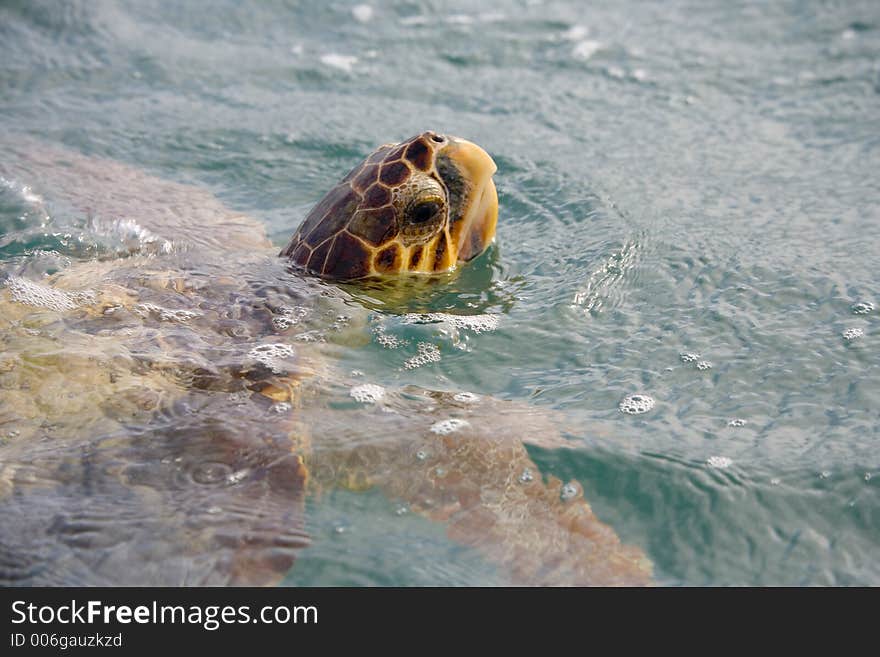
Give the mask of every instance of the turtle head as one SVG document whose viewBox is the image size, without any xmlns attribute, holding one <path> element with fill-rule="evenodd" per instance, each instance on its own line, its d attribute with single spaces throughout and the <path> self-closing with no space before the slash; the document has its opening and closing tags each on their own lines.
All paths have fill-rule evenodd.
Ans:
<svg viewBox="0 0 880 657">
<path fill-rule="evenodd" d="M 434 274 L 451 270 L 460 262 L 469 261 L 483 252 L 494 239 L 498 210 L 497 195 L 492 176 L 497 169 L 493 160 L 482 148 L 466 140 L 429 131 L 401 143 L 381 146 L 353 170 L 313 208 L 281 254 L 296 265 L 322 277 L 345 280 L 377 275 L 412 273 Z"/>
</svg>

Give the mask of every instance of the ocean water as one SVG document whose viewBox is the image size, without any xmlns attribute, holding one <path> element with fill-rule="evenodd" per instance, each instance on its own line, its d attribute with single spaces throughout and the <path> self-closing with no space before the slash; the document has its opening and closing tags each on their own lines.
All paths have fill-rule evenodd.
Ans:
<svg viewBox="0 0 880 657">
<path fill-rule="evenodd" d="M 498 163 L 499 218 L 497 244 L 453 279 L 425 292 L 407 310 L 492 315 L 490 330 L 409 323 L 396 309 L 373 311 L 367 340 L 337 352 L 337 366 L 382 386 L 466 391 L 526 405 L 561 419 L 571 449 L 528 447 L 542 474 L 579 482 L 596 515 L 652 560 L 656 582 L 665 585 L 880 585 L 880 82 L 880 6 L 876 1 L 822 2 L 461 2 L 49 2 L 0 2 L 0 137 L 23 135 L 85 154 L 123 162 L 163 178 L 193 185 L 263 222 L 273 242 L 281 247 L 314 203 L 376 145 L 432 129 L 482 144 Z M 492 565 L 448 538 L 442 525 L 403 511 L 380 493 L 337 490 L 308 501 L 312 539 L 285 580 L 286 584 L 504 584 Z M 22 268 L 35 253 L 57 252 L 54 269 L 104 253 L 88 233 L 83 214 L 59 208 L 50 218 L 28 211 L 20 189 L 0 189 L 0 263 Z M 407 368 L 420 339 L 437 342 L 440 359 Z M 645 413 L 622 413 L 621 402 L 634 393 L 655 402 Z M 401 346 L 389 350 L 376 337 L 399 335 Z M 370 310 L 368 290 L 346 290 Z"/>
</svg>

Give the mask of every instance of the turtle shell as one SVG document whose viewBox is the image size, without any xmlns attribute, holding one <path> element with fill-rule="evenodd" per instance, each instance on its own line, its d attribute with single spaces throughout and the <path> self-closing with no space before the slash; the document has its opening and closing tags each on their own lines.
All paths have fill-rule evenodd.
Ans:
<svg viewBox="0 0 880 657">
<path fill-rule="evenodd" d="M 518 438 L 549 437 L 552 427 L 534 423 L 535 409 L 465 395 L 405 389 L 384 393 L 382 404 L 351 403 L 353 380 L 320 357 L 338 353 L 347 322 L 358 338 L 367 321 L 347 293 L 289 273 L 277 262 L 260 226 L 194 191 L 106 161 L 38 148 L 20 153 L 14 173 L 0 161 L 0 174 L 9 179 L 50 181 L 45 187 L 100 216 L 141 217 L 147 234 L 167 238 L 171 252 L 80 262 L 37 282 L 9 275 L 0 297 L 0 585 L 276 584 L 314 538 L 318 551 L 328 544 L 305 521 L 307 495 L 324 485 L 360 490 L 373 486 L 422 516 L 448 525 L 448 536 L 500 567 L 514 584 L 632 584 L 648 582 L 651 568 L 641 551 L 623 546 L 614 532 L 595 517 L 578 486 L 544 478 Z M 375 250 L 370 267 L 400 271 L 405 258 L 435 266 L 442 241 L 402 248 L 366 219 L 383 211 L 387 190 L 430 163 L 422 137 L 376 151 L 323 201 L 303 227 L 294 251 L 302 246 L 324 271 L 345 261 L 348 273 L 368 270 L 363 254 Z M 322 219 L 354 198 L 359 204 L 347 223 L 331 231 Z M 325 351 L 315 333 L 337 336 Z"/>
</svg>

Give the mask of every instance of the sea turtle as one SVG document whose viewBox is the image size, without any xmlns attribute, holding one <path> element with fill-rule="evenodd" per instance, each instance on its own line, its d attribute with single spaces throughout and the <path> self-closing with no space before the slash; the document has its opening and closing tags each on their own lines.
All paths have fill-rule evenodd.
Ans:
<svg viewBox="0 0 880 657">
<path fill-rule="evenodd" d="M 427 132 L 401 143 L 383 145 L 352 171 L 312 210 L 281 254 L 309 271 L 327 278 L 348 279 L 385 274 L 444 272 L 481 254 L 494 238 L 497 219 L 497 195 L 492 177 L 496 169 L 495 164 L 484 150 L 467 141 Z"/>
<path fill-rule="evenodd" d="M 388 391 L 333 368 L 338 352 L 365 335 L 363 306 L 345 289 L 325 280 L 442 272 L 479 255 L 494 237 L 497 208 L 492 159 L 475 144 L 429 131 L 401 143 L 384 145 L 366 158 L 310 212 L 279 258 L 260 223 L 227 208 L 205 191 L 159 179 L 123 164 L 19 139 L 4 146 L 0 182 L 19 192 L 35 213 L 51 208 L 85 217 L 92 232 L 115 235 L 116 250 L 81 259 L 50 274 L 31 271 L 32 257 L 6 268 L 0 296 L 0 584 L 272 584 L 284 577 L 310 539 L 305 518 L 306 497 L 339 485 L 352 491 L 376 487 L 414 512 L 447 524 L 449 536 L 497 565 L 505 581 L 524 584 L 649 584 L 651 566 L 641 549 L 623 545 L 613 531 L 595 517 L 577 485 L 542 477 L 522 443 L 548 431 L 544 416 L 531 408 L 453 391 L 431 391 L 408 385 Z"/>
</svg>

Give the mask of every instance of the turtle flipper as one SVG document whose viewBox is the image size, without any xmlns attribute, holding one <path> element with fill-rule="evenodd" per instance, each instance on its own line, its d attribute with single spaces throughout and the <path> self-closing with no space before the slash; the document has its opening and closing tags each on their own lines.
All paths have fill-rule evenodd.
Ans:
<svg viewBox="0 0 880 657">
<path fill-rule="evenodd" d="M 300 456 L 292 451 L 289 440 L 267 428 L 264 432 L 253 422 L 244 432 L 232 429 L 228 413 L 222 421 L 203 397 L 193 395 L 174 406 L 176 410 L 158 416 L 152 428 L 134 435 L 119 433 L 92 440 L 21 441 L 4 447 L 4 461 L 15 465 L 0 470 L 4 493 L 0 498 L 0 585 L 265 585 L 277 583 L 291 568 L 299 550 L 311 543 L 304 529 L 304 504 L 307 474 Z"/>
<path fill-rule="evenodd" d="M 522 585 L 646 585 L 651 583 L 651 562 L 639 548 L 622 544 L 613 529 L 596 518 L 576 481 L 566 485 L 551 476 L 546 482 L 522 443 L 532 430 L 546 431 L 546 420 L 534 409 L 513 408 L 502 414 L 497 401 L 483 400 L 482 408 L 465 409 L 449 401 L 454 395 L 428 393 L 429 404 L 390 398 L 384 410 L 356 409 L 364 418 L 326 414 L 310 423 L 314 431 L 325 438 L 312 444 L 311 469 L 315 480 L 356 489 L 378 486 L 390 498 L 405 502 L 411 510 L 447 525 L 449 538 L 473 548 L 505 571 L 511 583 Z M 327 440 L 327 435 L 344 437 L 338 444 Z M 329 426 L 334 421 L 344 421 L 344 426 Z M 355 427 L 365 427 L 364 434 L 358 433 Z"/>
</svg>

